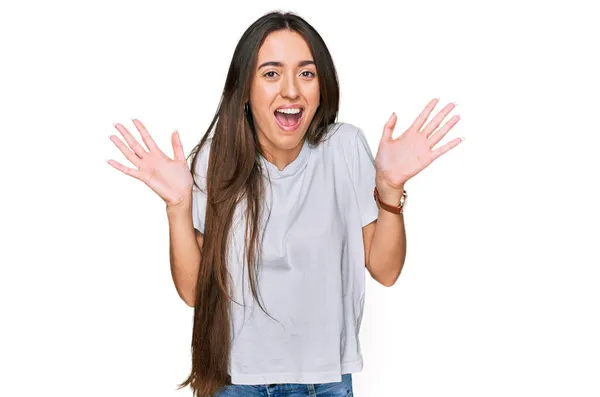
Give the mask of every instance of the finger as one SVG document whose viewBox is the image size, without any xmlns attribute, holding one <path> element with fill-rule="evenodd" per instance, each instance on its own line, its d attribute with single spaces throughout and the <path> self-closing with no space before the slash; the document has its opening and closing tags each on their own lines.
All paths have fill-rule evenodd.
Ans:
<svg viewBox="0 0 600 397">
<path fill-rule="evenodd" d="M 456 105 L 454 103 L 450 103 L 443 108 L 427 125 L 423 130 L 423 132 L 428 138 L 441 123 L 451 110 L 454 109 Z"/>
<path fill-rule="evenodd" d="M 420 114 L 413 123 L 410 128 L 410 130 L 420 131 L 423 125 L 435 107 L 439 100 L 438 99 L 434 99 L 429 102 L 429 103 Z"/>
<path fill-rule="evenodd" d="M 114 160 L 108 158 L 107 163 L 114 167 L 116 169 L 136 179 L 140 180 L 140 175 L 138 170 L 127 167 Z"/>
<path fill-rule="evenodd" d="M 386 139 L 393 139 L 392 137 L 393 133 L 397 120 L 397 115 L 393 112 L 390 118 L 387 122 L 384 127 L 383 138 Z"/>
<path fill-rule="evenodd" d="M 115 123 L 114 125 L 124 138 L 130 147 L 137 156 L 141 159 L 147 153 L 145 150 L 129 132 L 124 126 L 119 123 Z"/>
<path fill-rule="evenodd" d="M 141 159 L 131 151 L 129 147 L 128 147 L 115 135 L 110 135 L 109 138 L 117 147 L 129 161 L 137 167 L 139 167 L 139 164 Z"/>
<path fill-rule="evenodd" d="M 455 147 L 465 139 L 463 138 L 455 138 L 455 139 L 451 141 L 437 149 L 432 152 L 432 161 L 436 160 L 436 159 L 450 150 Z"/>
<path fill-rule="evenodd" d="M 140 134 L 142 139 L 149 151 L 158 151 L 162 153 L 152 138 L 143 124 L 139 120 L 131 118 L 133 122 Z"/>
<path fill-rule="evenodd" d="M 185 155 L 183 149 L 180 139 L 178 131 L 175 131 L 172 135 L 172 143 L 174 155 L 175 160 L 183 160 L 185 159 Z"/>
<path fill-rule="evenodd" d="M 437 131 L 431 136 L 430 141 L 430 147 L 432 147 L 436 145 L 449 131 L 460 119 L 460 115 L 455 115 L 447 122 Z"/>
</svg>

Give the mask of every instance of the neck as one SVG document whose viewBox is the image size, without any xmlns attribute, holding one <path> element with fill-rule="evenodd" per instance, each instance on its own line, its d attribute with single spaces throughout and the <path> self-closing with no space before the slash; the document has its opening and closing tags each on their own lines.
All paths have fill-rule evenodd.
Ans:
<svg viewBox="0 0 600 397">
<path fill-rule="evenodd" d="M 273 144 L 261 134 L 259 137 L 259 141 L 265 153 L 264 157 L 268 162 L 272 164 L 280 171 L 281 171 L 295 160 L 299 155 L 302 149 L 304 143 L 305 137 L 298 143 L 294 146 L 289 148 L 283 148 Z"/>
</svg>

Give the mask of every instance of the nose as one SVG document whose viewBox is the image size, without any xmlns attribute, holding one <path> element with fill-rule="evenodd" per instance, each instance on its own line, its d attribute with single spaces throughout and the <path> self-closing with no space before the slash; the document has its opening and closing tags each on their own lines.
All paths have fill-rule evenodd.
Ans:
<svg viewBox="0 0 600 397">
<path fill-rule="evenodd" d="M 299 90 L 297 84 L 296 76 L 292 73 L 290 73 L 282 80 L 281 95 L 285 97 L 293 99 L 299 96 Z"/>
</svg>

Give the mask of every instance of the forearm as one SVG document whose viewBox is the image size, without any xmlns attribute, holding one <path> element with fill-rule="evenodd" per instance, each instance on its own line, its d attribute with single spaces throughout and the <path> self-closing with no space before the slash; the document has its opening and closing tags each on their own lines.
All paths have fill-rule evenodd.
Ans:
<svg viewBox="0 0 600 397">
<path fill-rule="evenodd" d="M 403 214 L 394 214 L 380 208 L 376 225 L 370 248 L 369 257 L 370 271 L 373 277 L 384 285 L 391 286 L 395 283 L 401 272 L 406 256 L 406 234 Z M 403 185 L 400 189 L 391 189 L 384 184 L 378 181 L 376 184 L 379 196 L 382 201 L 389 204 L 398 204 L 404 189 Z"/>
<path fill-rule="evenodd" d="M 198 240 L 193 226 L 192 215 L 192 205 L 190 200 L 175 208 L 171 208 L 167 207 L 167 212 L 169 228 L 170 256 L 171 273 L 177 291 L 180 297 L 190 306 L 194 306 L 195 300 L 195 290 L 197 278 L 201 255 L 201 247 Z"/>
</svg>

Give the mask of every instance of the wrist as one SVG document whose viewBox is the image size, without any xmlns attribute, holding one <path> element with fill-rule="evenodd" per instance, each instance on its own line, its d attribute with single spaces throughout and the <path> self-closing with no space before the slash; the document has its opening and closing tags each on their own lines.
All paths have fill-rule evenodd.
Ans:
<svg viewBox="0 0 600 397">
<path fill-rule="evenodd" d="M 376 183 L 376 187 L 378 194 L 379 198 L 384 202 L 393 205 L 397 205 L 402 197 L 405 190 L 405 186 L 404 183 L 393 187 L 383 180 L 377 177 Z"/>
<path fill-rule="evenodd" d="M 177 216 L 181 214 L 187 214 L 192 208 L 192 198 L 187 199 L 187 198 L 177 203 L 173 204 L 166 203 L 166 211 L 168 216 Z"/>
</svg>

